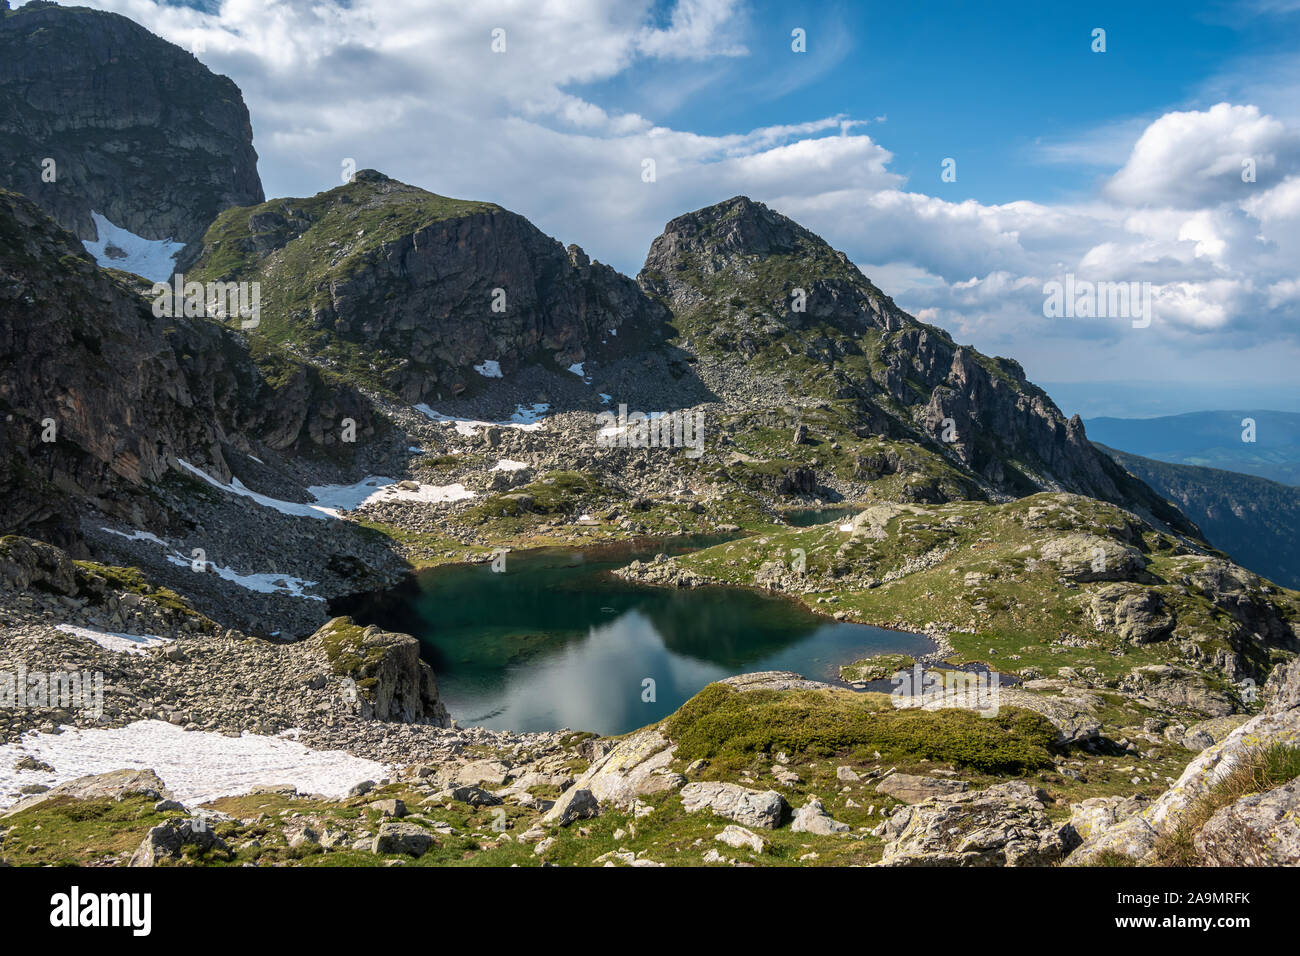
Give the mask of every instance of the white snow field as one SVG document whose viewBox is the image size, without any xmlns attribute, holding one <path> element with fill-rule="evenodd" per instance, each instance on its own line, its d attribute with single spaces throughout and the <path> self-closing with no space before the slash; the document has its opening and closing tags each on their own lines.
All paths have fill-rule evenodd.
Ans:
<svg viewBox="0 0 1300 956">
<path fill-rule="evenodd" d="M 104 648 L 114 652 L 142 654 L 151 647 L 172 643 L 172 639 L 154 635 L 135 635 L 106 631 L 67 624 L 58 624 L 56 630 L 89 639 Z"/>
<path fill-rule="evenodd" d="M 355 783 L 389 776 L 389 767 L 339 751 L 311 750 L 285 735 L 274 737 L 246 734 L 236 738 L 208 731 L 186 731 L 164 721 L 142 720 L 118 729 L 78 729 L 65 726 L 60 734 L 27 733 L 16 742 L 0 746 L 0 808 L 19 800 L 18 788 L 32 783 L 51 786 L 86 775 L 122 769 L 153 769 L 178 800 L 189 807 L 224 796 L 242 795 L 258 785 L 292 784 L 301 792 L 341 799 Z M 14 770 L 15 763 L 27 755 L 53 766 L 54 773 Z"/>
<path fill-rule="evenodd" d="M 91 214 L 97 231 L 98 241 L 83 240 L 83 246 L 102 267 L 118 269 L 139 275 L 153 282 L 166 282 L 173 273 L 175 256 L 184 248 L 184 244 L 165 240 L 148 240 L 115 225 L 93 210 Z"/>
<path fill-rule="evenodd" d="M 475 434 L 478 428 L 492 426 L 516 428 L 528 431 L 537 430 L 545 426 L 544 420 L 551 407 L 545 403 L 539 403 L 529 406 L 517 405 L 515 411 L 506 422 L 491 422 L 450 416 L 433 410 L 428 404 L 420 403 L 413 407 L 431 420 L 440 423 L 452 423 L 458 433 L 467 436 Z"/>
<path fill-rule="evenodd" d="M 271 573 L 254 573 L 242 574 L 229 567 L 216 565 L 213 561 L 206 561 L 206 573 L 214 573 L 219 577 L 247 590 L 262 593 L 282 593 L 303 599 L 323 602 L 325 598 L 305 593 L 307 588 L 314 586 L 317 582 L 283 574 Z M 172 564 L 183 567 L 191 565 L 192 559 L 178 553 L 174 553 L 167 556 L 166 560 Z"/>
<path fill-rule="evenodd" d="M 420 484 L 418 492 L 399 488 L 396 479 L 380 476 L 369 476 L 353 484 L 309 486 L 306 490 L 317 500 L 311 503 L 290 502 L 264 495 L 247 488 L 237 477 L 229 484 L 221 482 L 186 461 L 178 459 L 178 464 L 210 484 L 228 493 L 249 498 L 261 505 L 287 515 L 316 518 L 324 520 L 339 519 L 343 510 L 354 510 L 370 502 L 390 500 L 422 501 L 432 503 L 456 501 L 474 497 L 475 493 L 458 483 L 444 486 Z"/>
</svg>

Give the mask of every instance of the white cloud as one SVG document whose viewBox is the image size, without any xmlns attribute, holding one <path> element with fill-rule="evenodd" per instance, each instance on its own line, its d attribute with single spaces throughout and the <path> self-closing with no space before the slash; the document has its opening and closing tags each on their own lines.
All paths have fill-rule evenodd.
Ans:
<svg viewBox="0 0 1300 956">
<path fill-rule="evenodd" d="M 1106 185 L 1107 194 L 1126 204 L 1198 208 L 1206 203 L 1244 200 L 1255 183 L 1243 181 L 1243 165 L 1253 163 L 1256 184 L 1275 178 L 1279 169 L 1293 168 L 1295 160 L 1300 157 L 1300 137 L 1271 116 L 1263 115 L 1257 106 L 1239 106 L 1224 102 L 1203 111 L 1169 112 L 1150 124 L 1136 142 L 1126 163 Z"/>
<path fill-rule="evenodd" d="M 667 107 L 711 80 L 711 68 L 746 55 L 747 14 L 736 0 L 682 0 L 666 8 L 646 0 L 611 4 L 602 0 L 351 0 L 226 0 L 214 16 L 149 0 L 84 0 L 125 14 L 184 46 L 203 40 L 202 61 L 238 82 L 249 105 L 268 195 L 301 195 L 338 185 L 344 158 L 442 194 L 495 201 L 530 218 L 542 230 L 632 274 L 667 219 L 743 192 L 793 217 L 859 261 L 885 265 L 873 278 L 902 305 L 991 351 L 1023 358 L 1031 374 L 1066 381 L 1079 362 L 1107 362 L 1138 376 L 1163 359 L 1190 369 L 1200 355 L 1226 369 L 1237 354 L 1256 373 L 1260 343 L 1271 336 L 1279 378 L 1297 357 L 1295 267 L 1300 253 L 1300 137 L 1289 114 L 1231 102 L 1109 124 L 1072 142 L 1037 146 L 1042 162 L 1087 163 L 1114 172 L 1092 196 L 1064 202 L 957 203 L 916 191 L 891 166 L 894 154 L 854 116 L 822 116 L 723 135 L 671 128 L 650 115 L 618 111 L 597 92 L 604 81 L 635 79 L 648 63 L 660 88 L 638 99 L 644 112 Z M 1149 329 L 1132 329 L 1127 322 L 1049 323 L 1042 315 L 1042 284 L 1068 273 L 1095 280 L 1152 282 L 1157 288 L 1158 317 Z M 506 53 L 492 53 L 492 30 L 505 30 Z M 1256 183 L 1240 179 L 1245 158 L 1255 160 Z M 655 160 L 656 182 L 641 181 L 644 159 Z"/>
</svg>

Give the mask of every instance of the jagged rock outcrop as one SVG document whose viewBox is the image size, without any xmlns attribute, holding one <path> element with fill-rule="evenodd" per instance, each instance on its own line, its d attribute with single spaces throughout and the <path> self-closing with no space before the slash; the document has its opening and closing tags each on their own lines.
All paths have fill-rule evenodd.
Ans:
<svg viewBox="0 0 1300 956">
<path fill-rule="evenodd" d="M 1300 863 L 1300 778 L 1266 792 L 1248 795 L 1217 811 L 1194 837 L 1197 854 L 1207 866 L 1294 866 Z"/>
<path fill-rule="evenodd" d="M 668 312 L 628 278 L 586 256 L 578 246 L 563 247 L 520 216 L 492 204 L 448 199 L 393 180 L 373 170 L 360 170 L 349 183 L 307 199 L 280 199 L 223 214 L 209 231 L 191 275 L 206 279 L 261 279 L 268 298 L 262 307 L 269 327 L 293 329 L 295 341 L 324 361 L 343 364 L 413 403 L 474 391 L 489 379 L 537 362 L 560 371 L 573 364 L 635 354 L 660 342 Z"/>
<path fill-rule="evenodd" d="M 151 829 L 131 858 L 128 865 L 132 867 L 152 867 L 181 860 L 186 852 L 197 854 L 219 853 L 229 855 L 229 847 L 210 827 L 190 819 L 172 819 Z"/>
<path fill-rule="evenodd" d="M 343 418 L 353 419 L 360 442 L 389 428 L 359 391 L 273 349 L 260 349 L 256 361 L 239 333 L 206 318 L 158 317 L 135 285 L 97 267 L 77 242 L 30 201 L 0 189 L 0 531 L 25 531 L 65 544 L 76 536 L 71 521 L 83 500 L 136 525 L 167 520 L 147 486 L 174 469 L 177 457 L 205 465 L 220 478 L 229 480 L 228 448 L 252 453 L 258 443 L 289 453 L 348 456 L 356 446 L 343 443 Z"/>
<path fill-rule="evenodd" d="M 1068 858 L 1068 866 L 1097 865 L 1117 855 L 1139 864 L 1157 863 L 1161 838 L 1167 838 L 1191 820 L 1196 807 L 1214 796 L 1217 789 L 1241 763 L 1270 748 L 1300 748 L 1300 705 L 1284 690 L 1300 680 L 1300 658 L 1276 669 L 1267 686 L 1266 711 L 1250 719 L 1219 742 L 1205 749 L 1190 762 L 1174 784 L 1147 807 L 1127 805 L 1130 815 L 1092 833 Z M 1271 865 L 1300 863 L 1295 831 L 1287 824 L 1300 810 L 1300 795 L 1293 786 L 1280 785 L 1260 794 L 1249 794 L 1222 807 L 1191 836 L 1198 853 L 1204 854 L 1205 861 L 1235 866 L 1252 859 Z M 1250 841 L 1242 846 L 1231 847 L 1228 834 L 1235 831 Z M 1277 841 L 1265 838 L 1271 828 L 1281 827 Z"/>
<path fill-rule="evenodd" d="M 11 607 L 20 607 L 31 600 L 31 595 L 41 595 L 48 603 L 60 602 L 68 619 L 94 621 L 117 633 L 147 634 L 174 638 L 199 633 L 216 633 L 220 630 L 214 623 L 190 607 L 173 592 L 151 587 L 143 576 L 134 570 L 74 561 L 66 552 L 50 544 L 16 535 L 0 536 L 0 601 Z"/>
<path fill-rule="evenodd" d="M 1227 691 L 1202 674 L 1174 665 L 1160 664 L 1134 668 L 1120 685 L 1136 695 L 1150 697 L 1174 707 L 1186 709 L 1213 717 L 1222 717 L 1234 712 L 1234 701 Z"/>
<path fill-rule="evenodd" d="M 263 201 L 249 116 L 239 89 L 229 78 L 212 73 L 192 55 L 119 14 L 39 2 L 0 14 L 0 186 L 25 194 L 80 239 L 97 237 L 91 211 L 146 239 L 197 240 L 221 209 Z M 54 161 L 54 182 L 44 180 L 46 158 Z"/>
<path fill-rule="evenodd" d="M 879 866 L 1048 866 L 1059 862 L 1079 840 L 1070 824 L 1051 821 L 1046 814 L 1046 795 L 1018 780 L 975 791 L 935 797 L 913 806 L 899 807 L 875 832 L 887 842 Z"/>
<path fill-rule="evenodd" d="M 673 219 L 653 243 L 637 281 L 672 310 L 676 327 L 694 351 L 784 385 L 790 395 L 849 404 L 866 433 L 914 441 L 941 455 L 987 489 L 1021 496 L 1037 490 L 1068 490 L 1125 505 L 1191 534 L 1196 530 L 1178 511 L 1089 444 L 1079 417 L 1067 419 L 1043 391 L 1027 381 L 1020 365 L 1013 360 L 987 357 L 903 312 L 841 253 L 795 222 L 742 195 Z M 920 500 L 953 498 L 953 491 L 919 488 Z M 807 369 L 802 378 L 791 372 L 792 359 Z"/>
<path fill-rule="evenodd" d="M 439 697 L 436 680 L 431 668 L 419 656 L 419 641 L 410 635 L 385 631 L 375 626 L 361 627 L 345 616 L 330 621 L 308 640 L 329 660 L 334 673 L 352 679 L 355 683 L 360 716 L 364 719 L 432 724 L 443 727 L 450 725 L 450 718 Z"/>
<path fill-rule="evenodd" d="M 154 771 L 147 769 L 143 770 L 123 769 L 99 774 L 83 776 L 58 785 L 41 793 L 19 800 L 0 814 L 0 818 L 8 817 L 52 801 L 67 798 L 79 800 L 95 800 L 108 799 L 119 801 L 136 796 L 143 796 L 152 799 L 170 798 L 171 793 Z"/>
</svg>

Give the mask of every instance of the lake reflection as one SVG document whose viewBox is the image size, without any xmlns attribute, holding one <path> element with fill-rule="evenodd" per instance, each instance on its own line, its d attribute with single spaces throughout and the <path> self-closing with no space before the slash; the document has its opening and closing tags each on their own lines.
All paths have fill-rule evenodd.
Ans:
<svg viewBox="0 0 1300 956">
<path fill-rule="evenodd" d="M 442 698 L 459 724 L 525 731 L 571 728 L 613 734 L 629 731 L 668 715 L 712 680 L 750 671 L 788 669 L 816 679 L 835 680 L 839 665 L 865 655 L 889 651 L 920 654 L 933 646 L 921 636 L 819 618 L 791 601 L 742 588 L 667 589 L 632 584 L 609 574 L 609 570 L 662 551 L 681 552 L 708 542 L 642 541 L 582 549 L 548 549 L 508 554 L 506 573 L 494 573 L 488 565 L 457 565 L 427 570 L 395 589 L 336 602 L 333 612 L 350 614 L 359 622 L 412 633 L 421 640 L 424 655 L 436 672 Z M 654 680 L 655 701 L 642 700 L 646 678 Z"/>
</svg>

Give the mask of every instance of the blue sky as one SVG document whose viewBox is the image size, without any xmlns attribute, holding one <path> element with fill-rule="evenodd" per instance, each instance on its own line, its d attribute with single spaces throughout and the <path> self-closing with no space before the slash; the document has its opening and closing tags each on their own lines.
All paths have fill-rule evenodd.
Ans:
<svg viewBox="0 0 1300 956">
<path fill-rule="evenodd" d="M 606 82 L 574 88 L 605 106 L 654 116 L 657 122 L 712 135 L 840 114 L 858 121 L 885 117 L 872 131 L 896 154 L 891 168 L 908 176 L 911 186 L 958 200 L 972 198 L 988 203 L 1020 199 L 1053 200 L 1085 192 L 1118 156 L 1075 157 L 1073 162 L 1046 162 L 1045 144 L 1074 141 L 1082 130 L 1156 117 L 1170 108 L 1217 102 L 1206 81 L 1255 57 L 1300 56 L 1300 16 L 1261 15 L 1251 3 L 1127 2 L 1052 3 L 1041 0 L 977 3 L 949 1 L 912 3 L 754 3 L 735 32 L 748 54 L 693 64 L 660 60 Z M 958 182 L 939 184 L 939 161 L 949 156 L 960 159 Z M 795 56 L 790 49 L 790 29 L 807 30 L 808 54 Z M 1091 52 L 1093 28 L 1106 29 L 1106 54 Z M 671 20 L 671 5 L 660 4 L 655 15 L 664 25 Z"/>
<path fill-rule="evenodd" d="M 1286 405 L 1300 349 L 1300 0 L 1157 3 L 779 3 L 762 0 L 314 0 L 205 0 L 200 9 L 150 0 L 83 0 L 130 16 L 238 82 L 248 103 L 268 196 L 305 195 L 334 186 L 347 159 L 441 194 L 495 201 L 528 217 L 546 232 L 634 275 L 652 239 L 673 216 L 741 193 L 768 204 L 824 236 L 909 311 L 988 352 L 1014 356 L 1039 383 L 1073 383 L 1067 409 L 1089 412 L 1104 399 L 1108 413 L 1148 414 L 1200 401 Z M 1155 320 L 1140 327 L 1125 315 L 1085 320 L 1046 315 L 1045 290 L 1067 277 L 1150 285 Z M 790 50 L 794 28 L 806 30 L 807 53 Z M 939 179 L 944 158 L 956 160 L 956 181 Z M 1106 30 L 1106 52 L 1092 52 L 1093 29 Z M 491 50 L 491 34 L 504 29 L 505 51 Z M 647 159 L 657 164 L 653 183 L 640 176 Z"/>
</svg>

